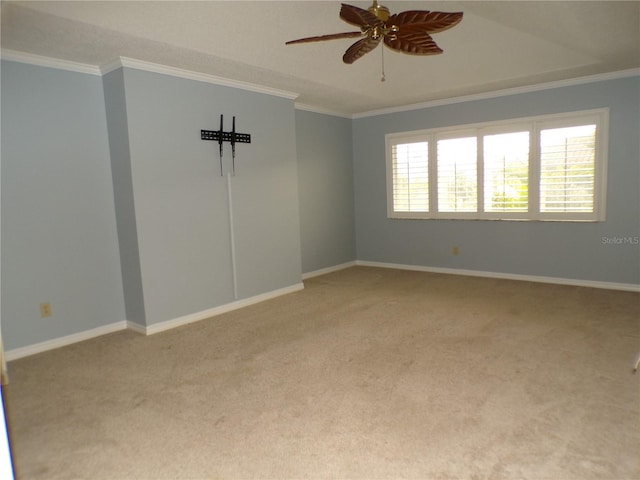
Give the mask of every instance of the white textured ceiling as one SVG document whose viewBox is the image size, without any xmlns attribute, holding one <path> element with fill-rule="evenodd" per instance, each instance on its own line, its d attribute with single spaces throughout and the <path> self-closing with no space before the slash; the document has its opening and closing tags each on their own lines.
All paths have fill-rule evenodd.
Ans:
<svg viewBox="0 0 640 480">
<path fill-rule="evenodd" d="M 640 1 L 537 1 L 533 2 L 511 1 L 488 2 L 482 1 L 382 1 L 393 13 L 414 9 L 464 12 L 462 23 L 433 37 L 444 51 L 442 55 L 421 57 L 403 54 L 384 48 L 385 82 L 380 82 L 382 46 L 350 65 L 342 63 L 343 52 L 356 40 L 350 39 L 286 46 L 285 41 L 302 37 L 355 30 L 339 18 L 340 1 L 209 1 L 183 2 L 115 1 L 27 2 L 2 1 L 1 49 L 100 66 L 109 64 L 121 56 L 254 84 L 298 94 L 298 103 L 338 113 L 351 114 L 584 76 L 640 68 Z M 366 9 L 371 2 L 345 0 L 352 4 Z"/>
</svg>

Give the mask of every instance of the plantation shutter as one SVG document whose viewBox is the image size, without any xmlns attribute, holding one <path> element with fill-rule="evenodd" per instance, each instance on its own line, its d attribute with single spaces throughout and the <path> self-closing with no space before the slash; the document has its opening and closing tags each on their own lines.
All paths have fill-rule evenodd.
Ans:
<svg viewBox="0 0 640 480">
<path fill-rule="evenodd" d="M 528 208 L 529 131 L 489 135 L 484 135 L 483 140 L 484 184 L 484 212 L 526 212 Z"/>
<path fill-rule="evenodd" d="M 541 175 L 540 190 L 540 212 L 594 212 L 595 176 L 596 138 L 596 125 L 584 125 L 583 126 L 547 129 L 540 132 Z"/>
<path fill-rule="evenodd" d="M 438 212 L 477 212 L 477 138 L 475 137 L 455 138 L 438 140 L 437 146 Z"/>
<path fill-rule="evenodd" d="M 401 143 L 392 145 L 393 203 L 393 212 L 429 212 L 428 165 L 428 142 L 417 142 L 415 143 Z"/>
<path fill-rule="evenodd" d="M 416 131 L 385 134 L 385 150 L 387 214 L 388 218 L 417 219 L 571 221 L 604 221 L 606 216 L 607 163 L 609 112 L 607 108 L 548 115 Z"/>
</svg>

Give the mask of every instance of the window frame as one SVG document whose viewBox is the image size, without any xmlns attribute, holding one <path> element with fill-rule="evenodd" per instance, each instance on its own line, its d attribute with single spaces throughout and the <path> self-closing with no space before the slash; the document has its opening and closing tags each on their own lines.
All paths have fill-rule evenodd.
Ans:
<svg viewBox="0 0 640 480">
<path fill-rule="evenodd" d="M 609 123 L 609 108 L 594 109 L 556 114 L 536 116 L 404 132 L 390 133 L 385 135 L 386 176 L 387 192 L 387 217 L 394 219 L 438 219 L 541 221 L 597 222 L 606 220 L 606 194 Z M 592 212 L 541 212 L 540 203 L 541 173 L 540 142 L 542 130 L 577 126 L 595 124 L 594 206 Z M 487 212 L 484 208 L 484 137 L 488 135 L 522 132 L 529 131 L 529 150 L 527 188 L 528 211 L 510 212 Z M 477 145 L 476 170 L 477 212 L 442 212 L 438 210 L 438 159 L 437 154 L 438 140 L 468 137 L 475 136 Z M 427 212 L 394 211 L 393 148 L 400 143 L 428 142 L 428 179 L 429 207 Z"/>
</svg>

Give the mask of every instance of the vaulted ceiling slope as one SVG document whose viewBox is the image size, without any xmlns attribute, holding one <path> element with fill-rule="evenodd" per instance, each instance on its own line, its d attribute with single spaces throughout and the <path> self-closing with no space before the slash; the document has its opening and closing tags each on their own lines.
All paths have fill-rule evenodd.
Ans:
<svg viewBox="0 0 640 480">
<path fill-rule="evenodd" d="M 15 51 L 98 66 L 109 64 L 121 56 L 295 93 L 299 104 L 348 115 L 593 75 L 624 71 L 640 68 L 640 1 L 499 1 L 495 2 L 475 1 L 382 1 L 394 13 L 407 10 L 462 11 L 465 17 L 457 27 L 433 35 L 444 54 L 424 57 L 404 54 L 380 47 L 350 66 L 342 62 L 342 55 L 354 39 L 347 39 L 287 46 L 286 41 L 302 37 L 350 31 L 354 28 L 339 19 L 340 1 L 200 1 L 196 2 L 106 1 L 3 1 L 2 6 L 1 44 L 4 51 Z M 380 81 L 384 49 L 386 82 Z M 354 1 L 349 3 L 366 9 L 371 2 Z"/>
</svg>

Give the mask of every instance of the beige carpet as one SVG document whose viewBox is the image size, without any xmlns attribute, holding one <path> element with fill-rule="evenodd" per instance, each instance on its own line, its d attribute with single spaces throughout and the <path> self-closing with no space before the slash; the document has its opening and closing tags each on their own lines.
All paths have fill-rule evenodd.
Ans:
<svg viewBox="0 0 640 480">
<path fill-rule="evenodd" d="M 632 362 L 640 347 L 640 294 L 625 292 L 359 267 L 307 280 L 303 291 L 150 337 L 121 332 L 9 363 L 11 383 L 5 391 L 17 474 L 19 479 L 292 479 L 296 478 L 375 479 L 640 479 L 640 374 L 632 375 Z"/>
</svg>

